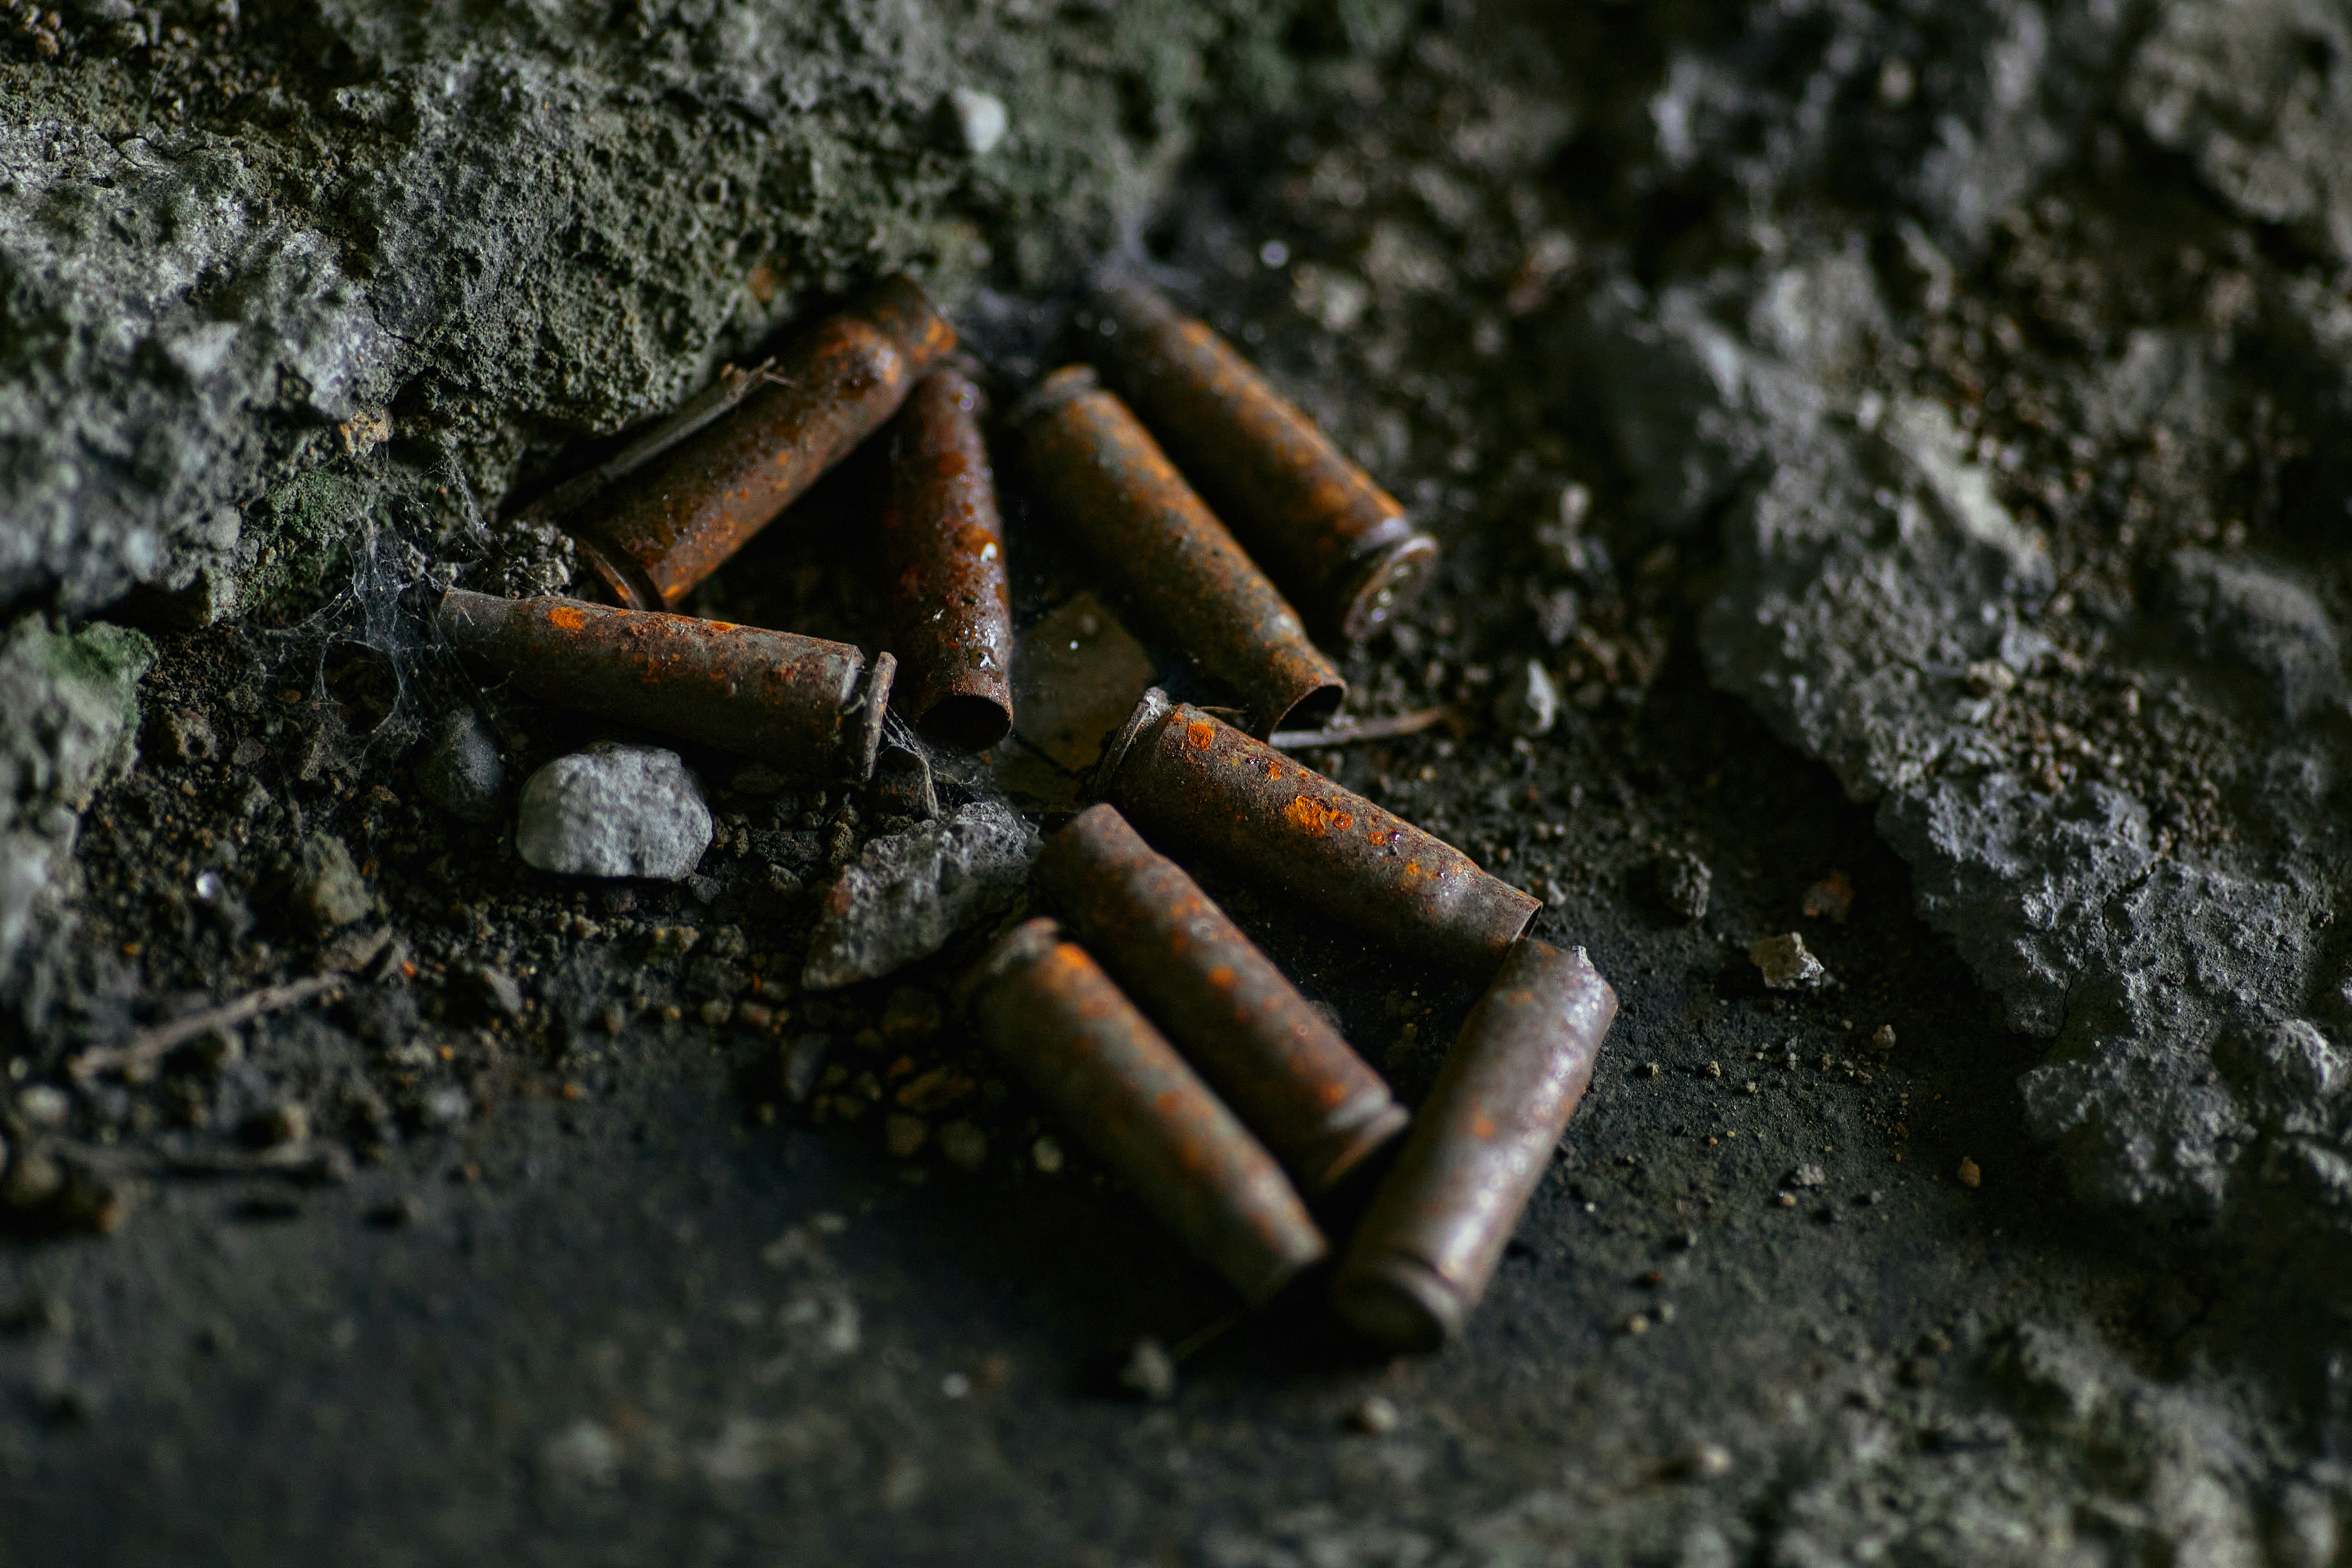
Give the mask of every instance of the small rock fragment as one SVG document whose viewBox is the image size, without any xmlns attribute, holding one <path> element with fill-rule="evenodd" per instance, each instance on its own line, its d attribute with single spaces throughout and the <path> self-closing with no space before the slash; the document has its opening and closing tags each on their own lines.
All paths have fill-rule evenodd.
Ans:
<svg viewBox="0 0 2352 1568">
<path fill-rule="evenodd" d="M 942 1155 L 954 1166 L 968 1173 L 977 1172 L 984 1166 L 987 1153 L 987 1137 L 977 1125 L 966 1121 L 957 1121 L 947 1123 L 939 1130 L 938 1143 Z"/>
<path fill-rule="evenodd" d="M 1979 1187 L 1982 1181 L 1981 1169 L 1972 1158 L 1963 1157 L 1958 1166 L 1957 1178 L 1963 1186 L 1973 1189 Z"/>
<path fill-rule="evenodd" d="M 1851 910 L 1856 894 L 1849 879 L 1842 871 L 1832 869 L 1826 876 L 1807 887 L 1801 898 L 1801 911 L 1809 918 L 1829 917 L 1834 923 L 1843 923 Z"/>
<path fill-rule="evenodd" d="M 815 1088 L 831 1047 L 831 1037 L 822 1033 L 805 1033 L 795 1038 L 783 1052 L 782 1074 L 785 1091 L 794 1103 L 805 1102 Z"/>
<path fill-rule="evenodd" d="M 52 1085 L 37 1084 L 25 1089 L 17 1095 L 16 1109 L 26 1125 L 37 1131 L 53 1131 L 64 1128 L 70 1115 L 71 1102 L 65 1091 Z"/>
<path fill-rule="evenodd" d="M 1801 934 L 1792 932 L 1760 940 L 1750 945 L 1748 955 L 1761 973 L 1765 986 L 1777 990 L 1816 990 L 1828 982 L 1830 975 L 1818 958 L 1809 952 Z"/>
<path fill-rule="evenodd" d="M 1058 1143 L 1051 1137 L 1039 1137 L 1032 1146 L 1032 1159 L 1039 1173 L 1049 1175 L 1056 1174 L 1064 1168 L 1065 1155 Z"/>
<path fill-rule="evenodd" d="M 976 157 L 989 153 L 1002 142 L 1009 127 L 1009 114 L 1003 102 L 992 94 L 961 86 L 950 89 L 946 101 L 961 144 L 966 153 Z"/>
<path fill-rule="evenodd" d="M 1559 691 L 1549 674 L 1539 662 L 1530 659 L 1518 662 L 1510 673 L 1495 702 L 1496 721 L 1513 734 L 1538 738 L 1550 731 L 1557 721 L 1560 700 Z"/>
<path fill-rule="evenodd" d="M 416 770 L 416 786 L 428 801 L 465 821 L 488 824 L 498 816 L 505 781 L 504 770 L 496 741 L 482 717 L 469 709 L 454 713 L 446 721 L 428 755 Z"/>
<path fill-rule="evenodd" d="M 1896 1032 L 1891 1025 L 1882 1025 L 1871 1035 L 1871 1043 L 1877 1048 L 1883 1051 L 1892 1049 L 1897 1042 Z"/>
<path fill-rule="evenodd" d="M 299 1102 L 289 1101 L 272 1105 L 256 1112 L 246 1121 L 241 1131 L 247 1142 L 264 1147 L 300 1144 L 310 1137 L 310 1119 L 308 1108 Z"/>
<path fill-rule="evenodd" d="M 1040 844 L 1034 828 L 1002 801 L 983 800 L 966 805 L 948 819 L 923 824 L 905 833 L 873 839 L 824 895 L 824 908 L 802 979 L 807 990 L 826 989 L 885 976 L 907 963 L 938 952 L 961 928 L 1005 908 L 1023 889 Z"/>
<path fill-rule="evenodd" d="M 1401 1424 L 1401 1413 L 1391 1400 L 1376 1394 L 1366 1397 L 1350 1414 L 1349 1422 L 1356 1429 L 1369 1436 L 1381 1436 L 1393 1433 Z"/>
<path fill-rule="evenodd" d="M 218 753 L 218 743 L 207 715 L 192 708 L 166 713 L 150 726 L 145 739 L 148 748 L 180 762 L 212 761 Z"/>
<path fill-rule="evenodd" d="M 516 844 L 523 861 L 538 869 L 569 875 L 681 881 L 693 870 L 712 839 L 713 818 L 692 775 L 676 752 L 600 742 L 579 752 L 553 761 L 533 773 L 522 789 Z"/>
<path fill-rule="evenodd" d="M 55 1158 L 37 1143 L 28 1142 L 18 1148 L 4 1177 L 0 1179 L 0 1207 L 21 1211 L 37 1209 L 48 1204 L 63 1191 L 67 1174 Z"/>
<path fill-rule="evenodd" d="M 1998 695 L 2012 689 L 2018 683 L 2017 674 L 2006 664 L 1997 659 L 1972 662 L 1966 671 L 1966 682 L 1971 692 L 1979 697 Z"/>
<path fill-rule="evenodd" d="M 1172 1398 L 1177 1385 L 1176 1365 L 1165 1348 L 1154 1338 L 1138 1339 L 1118 1375 L 1120 1386 L 1152 1403 L 1163 1403 Z"/>
<path fill-rule="evenodd" d="M 1826 1176 L 1822 1166 L 1816 1163 L 1806 1163 L 1796 1166 L 1784 1180 L 1784 1184 L 1790 1187 L 1804 1189 L 1819 1188 L 1826 1184 Z"/>
<path fill-rule="evenodd" d="M 519 983 L 494 966 L 482 964 L 474 966 L 466 972 L 466 977 L 483 1004 L 495 1015 L 509 1019 L 520 1017 L 524 1007 L 524 1000 Z"/>
<path fill-rule="evenodd" d="M 1711 891 L 1712 875 L 1710 868 L 1696 856 L 1685 850 L 1671 850 L 1659 855 L 1648 867 L 1649 890 L 1655 902 L 1668 913 L 1684 921 L 1696 921 L 1706 915 Z"/>
<path fill-rule="evenodd" d="M 929 1125 L 919 1118 L 904 1114 L 892 1114 L 886 1119 L 884 1130 L 886 1145 L 893 1158 L 909 1159 L 919 1152 L 929 1137 Z"/>
<path fill-rule="evenodd" d="M 320 833 L 306 840 L 299 850 L 299 864 L 291 887 L 291 900 L 296 912 L 315 931 L 323 932 L 358 921 L 369 912 L 372 899 L 347 847 L 338 836 Z"/>
<path fill-rule="evenodd" d="M 1710 1479 L 1727 1473 L 1733 1463 L 1728 1450 L 1717 1444 L 1703 1441 L 1695 1444 L 1670 1460 L 1664 1468 L 1668 1479 L 1686 1480 Z"/>
<path fill-rule="evenodd" d="M 936 994 L 918 987 L 901 986 L 892 992 L 885 1005 L 879 1029 L 885 1040 L 894 1047 L 903 1047 L 924 1043 L 938 1032 L 944 1018 L 940 1003 Z"/>
</svg>

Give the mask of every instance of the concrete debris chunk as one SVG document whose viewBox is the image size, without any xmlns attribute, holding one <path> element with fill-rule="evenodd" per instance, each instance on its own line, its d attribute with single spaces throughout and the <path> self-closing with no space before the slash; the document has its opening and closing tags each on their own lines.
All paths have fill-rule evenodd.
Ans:
<svg viewBox="0 0 2352 1568">
<path fill-rule="evenodd" d="M 1750 945 L 1748 955 L 1762 974 L 1764 985 L 1774 990 L 1817 990 L 1830 981 L 1829 972 L 1807 948 L 1801 934 L 1794 932 L 1761 939 Z"/>
<path fill-rule="evenodd" d="M 1147 1337 L 1135 1342 L 1118 1375 L 1120 1386 L 1139 1397 L 1152 1403 L 1164 1403 L 1173 1398 L 1177 1385 L 1177 1367 L 1172 1358 L 1158 1340 Z"/>
<path fill-rule="evenodd" d="M 1701 919 L 1707 911 L 1713 878 L 1710 868 L 1696 855 L 1686 850 L 1669 850 L 1658 856 L 1648 867 L 1649 892 L 1657 904 L 1668 913 L 1685 921 Z"/>
<path fill-rule="evenodd" d="M 551 763 L 534 773 L 522 790 L 516 841 L 521 858 L 535 868 L 567 875 L 681 880 L 693 870 L 712 839 L 713 819 L 693 775 L 675 752 L 606 742 Z"/>
<path fill-rule="evenodd" d="M 1009 128 L 1009 114 L 1003 100 L 991 93 L 959 86 L 948 93 L 947 103 L 962 150 L 975 157 L 983 156 L 995 149 L 1003 141 Z"/>
<path fill-rule="evenodd" d="M 417 787 L 428 801 L 465 821 L 485 824 L 497 818 L 506 777 L 495 737 L 479 715 L 467 709 L 448 717 L 428 755 L 416 770 Z"/>
<path fill-rule="evenodd" d="M 373 904 L 370 894 L 347 847 L 340 837 L 322 833 L 307 839 L 299 853 L 299 864 L 291 886 L 291 902 L 298 915 L 314 930 L 322 932 L 356 921 L 367 915 Z"/>
<path fill-rule="evenodd" d="M 1495 703 L 1496 721 L 1513 734 L 1533 738 L 1548 734 L 1557 722 L 1560 700 L 1559 689 L 1542 663 L 1530 659 L 1517 663 Z"/>
<path fill-rule="evenodd" d="M 870 841 L 828 890 L 802 979 L 806 989 L 826 989 L 881 977 L 940 950 L 957 931 L 1008 906 L 1024 884 L 1040 845 L 1035 830 L 1007 805 L 985 799 L 963 806 L 950 817 Z"/>
</svg>

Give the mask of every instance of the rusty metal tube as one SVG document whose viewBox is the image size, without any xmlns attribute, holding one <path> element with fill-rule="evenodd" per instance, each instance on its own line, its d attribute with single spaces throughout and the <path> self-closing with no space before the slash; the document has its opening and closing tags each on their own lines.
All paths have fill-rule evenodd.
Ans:
<svg viewBox="0 0 2352 1568">
<path fill-rule="evenodd" d="M 1176 470 L 1125 404 L 1101 387 L 1091 368 L 1080 365 L 1056 370 L 1013 407 L 1008 421 L 1023 437 L 1032 484 L 1085 555 L 1166 642 L 1197 659 L 1201 667 L 1241 699 L 1254 732 L 1264 735 L 1285 722 L 1313 724 L 1338 709 L 1346 690 L 1336 667 L 1309 640 L 1297 615 Z"/>
<path fill-rule="evenodd" d="M 901 662 L 893 703 L 929 740 L 957 750 L 974 752 L 1001 742 L 1013 724 L 1011 599 L 994 484 L 980 425 L 986 400 L 962 367 L 950 363 L 920 381 L 895 422 L 889 500 L 882 518 L 882 541 L 891 584 L 893 644 Z"/>
<path fill-rule="evenodd" d="M 894 275 L 790 341 L 765 374 L 765 384 L 724 417 L 698 430 L 604 491 L 576 518 L 566 521 L 592 567 L 622 605 L 653 611 L 674 605 L 897 411 L 920 374 L 955 345 L 956 334 L 909 279 Z"/>
<path fill-rule="evenodd" d="M 452 589 L 440 598 L 436 624 L 453 652 L 532 697 L 759 759 L 793 776 L 866 779 L 872 771 L 896 665 L 887 652 L 868 660 L 856 647 L 791 634 L 671 614 L 619 608 L 558 596 L 515 600 Z"/>
<path fill-rule="evenodd" d="M 1397 1161 L 1381 1184 L 1332 1281 L 1333 1306 L 1348 1325 L 1376 1343 L 1395 1351 L 1431 1351 L 1459 1333 L 1481 1298 L 1589 1080 L 1617 1006 L 1614 994 L 1580 949 L 1565 952 L 1529 939 L 1518 942 L 1458 1034 Z"/>
<path fill-rule="evenodd" d="M 1155 291 L 1129 280 L 1100 289 L 1095 301 L 1115 330 L 1101 351 L 1120 393 L 1249 551 L 1318 627 L 1356 642 L 1374 634 L 1423 593 L 1438 560 L 1437 542 L 1413 526 L 1402 506 L 1340 451 L 1313 421 L 1274 389 L 1262 374 L 1206 324 L 1179 313 Z"/>
<path fill-rule="evenodd" d="M 1310 1194 L 1328 1191 L 1405 1126 L 1409 1119 L 1384 1082 L 1181 868 L 1153 851 L 1112 806 L 1097 803 L 1046 839 L 1034 875 L 1077 937 Z"/>
<path fill-rule="evenodd" d="M 1064 939 L 1055 921 L 1038 918 L 1007 933 L 961 984 L 961 994 L 982 1036 L 1197 1258 L 1215 1268 L 1251 1305 L 1262 1305 L 1329 1250 L 1297 1194 L 1275 1161 L 1085 951 Z"/>
<path fill-rule="evenodd" d="M 1482 870 L 1468 856 L 1197 708 L 1174 703 L 1154 688 L 1108 745 L 1094 776 L 1093 795 L 1109 802 L 1155 844 L 1213 857 L 1235 873 L 1271 886 L 1293 902 L 1408 952 L 1482 977 L 1490 973 L 1542 907 L 1539 900 Z"/>
</svg>

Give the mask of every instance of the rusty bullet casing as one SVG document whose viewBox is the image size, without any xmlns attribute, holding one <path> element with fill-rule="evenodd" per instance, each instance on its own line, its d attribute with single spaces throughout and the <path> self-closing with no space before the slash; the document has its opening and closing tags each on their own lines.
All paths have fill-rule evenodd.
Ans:
<svg viewBox="0 0 2352 1568">
<path fill-rule="evenodd" d="M 1337 668 L 1308 639 L 1297 615 L 1176 470 L 1129 408 L 1082 365 L 1056 370 L 1018 404 L 1008 420 L 1023 436 L 1032 482 L 1092 563 L 1168 643 L 1186 653 L 1243 700 L 1253 731 L 1263 735 L 1286 721 L 1313 725 L 1337 709 L 1346 691 Z"/>
<path fill-rule="evenodd" d="M 560 596 L 514 600 L 452 589 L 440 601 L 437 624 L 454 652 L 532 697 L 760 759 L 793 776 L 864 779 L 871 775 L 896 665 L 891 654 L 878 653 L 871 662 L 855 647 L 802 636 L 666 613 L 624 609 Z"/>
<path fill-rule="evenodd" d="M 1404 510 L 1224 340 L 1203 322 L 1182 315 L 1149 287 L 1118 281 L 1097 291 L 1097 304 L 1116 329 L 1103 351 L 1119 391 L 1248 549 L 1318 627 L 1355 642 L 1373 635 L 1420 595 L 1434 570 L 1437 542 L 1412 525 Z"/>
<path fill-rule="evenodd" d="M 901 661 L 893 702 L 928 739 L 961 751 L 977 752 L 1001 742 L 1013 724 L 1011 608 L 1003 535 L 989 459 L 979 423 L 986 405 L 981 391 L 961 368 L 951 364 L 934 371 L 919 383 L 895 422 L 889 499 L 883 516 L 883 544 L 892 585 L 893 643 Z"/>
<path fill-rule="evenodd" d="M 1616 996 L 1580 948 L 1567 952 L 1530 939 L 1519 942 L 1465 1021 L 1392 1169 L 1382 1181 L 1332 1283 L 1332 1303 L 1344 1321 L 1370 1340 L 1396 1351 L 1429 1351 L 1458 1334 L 1482 1296 L 1586 1086 L 1616 1010 Z"/>
<path fill-rule="evenodd" d="M 1196 1257 L 1218 1270 L 1251 1305 L 1262 1305 L 1329 1250 L 1297 1194 L 1273 1158 L 1084 950 L 1064 939 L 1055 921 L 1037 918 L 1007 933 L 962 983 L 962 994 L 982 1036 Z"/>
<path fill-rule="evenodd" d="M 591 565 L 623 605 L 654 611 L 675 605 L 896 412 L 919 374 L 955 345 L 956 334 L 911 280 L 895 274 L 791 341 L 778 355 L 761 389 L 745 397 L 733 412 L 692 434 L 606 490 L 577 518 L 568 521 Z"/>
<path fill-rule="evenodd" d="M 1405 1126 L 1409 1118 L 1382 1080 L 1180 866 L 1153 851 L 1112 806 L 1097 803 L 1048 838 L 1035 869 L 1039 883 L 1067 920 L 1071 930 L 1310 1194 L 1327 1191 Z"/>
<path fill-rule="evenodd" d="M 1482 870 L 1460 851 L 1195 707 L 1175 704 L 1155 687 L 1108 746 L 1094 778 L 1093 795 L 1112 805 L 1155 843 L 1212 857 L 1234 872 L 1273 887 L 1296 903 L 1415 955 L 1479 976 L 1489 974 L 1542 908 L 1539 900 Z"/>
</svg>

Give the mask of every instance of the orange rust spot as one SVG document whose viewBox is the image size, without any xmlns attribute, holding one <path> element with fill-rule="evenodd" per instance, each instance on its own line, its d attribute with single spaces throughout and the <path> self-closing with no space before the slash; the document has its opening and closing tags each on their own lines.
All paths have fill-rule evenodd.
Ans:
<svg viewBox="0 0 2352 1568">
<path fill-rule="evenodd" d="M 1220 964 L 1211 969 L 1206 976 L 1212 984 L 1221 990 L 1229 988 L 1234 984 L 1235 974 L 1231 966 Z"/>
<path fill-rule="evenodd" d="M 586 624 L 586 616 L 581 609 L 566 605 L 558 605 L 549 610 L 549 619 L 552 625 L 565 631 L 581 631 Z"/>
<path fill-rule="evenodd" d="M 1496 1131 L 1496 1125 L 1492 1118 L 1482 1111 L 1473 1121 L 1471 1130 L 1473 1135 L 1482 1140 L 1491 1138 Z"/>
<path fill-rule="evenodd" d="M 1318 837 L 1335 830 L 1343 832 L 1353 826 L 1353 814 L 1310 796 L 1302 795 L 1295 797 L 1284 809 L 1285 818 L 1301 831 Z"/>
<path fill-rule="evenodd" d="M 1213 721 L 1204 719 L 1192 721 L 1187 725 L 1187 739 L 1190 745 L 1198 750 L 1208 750 L 1213 745 L 1215 735 L 1215 727 Z"/>
</svg>

